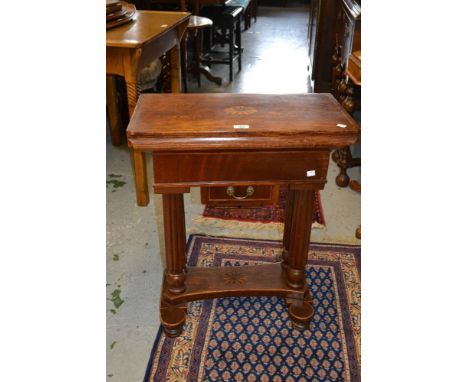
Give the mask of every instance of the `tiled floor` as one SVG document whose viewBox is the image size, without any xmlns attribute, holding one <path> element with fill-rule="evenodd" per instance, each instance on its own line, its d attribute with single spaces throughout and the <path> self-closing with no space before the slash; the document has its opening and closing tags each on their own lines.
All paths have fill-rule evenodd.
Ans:
<svg viewBox="0 0 468 382">
<path fill-rule="evenodd" d="M 151 349 L 159 324 L 158 304 L 162 274 L 161 240 L 162 240 L 161 196 L 153 195 L 148 207 L 136 207 L 129 151 L 125 146 L 113 147 L 108 138 L 107 147 L 107 326 L 107 380 L 118 382 L 142 381 Z M 198 89 L 195 82 L 189 82 L 190 91 L 218 92 L 287 93 L 304 93 L 310 91 L 307 70 L 307 8 L 288 6 L 288 8 L 260 7 L 257 23 L 253 24 L 251 29 L 242 34 L 244 49 L 243 70 L 237 74 L 232 84 L 223 83 L 221 88 L 202 79 L 202 88 Z M 339 189 L 334 182 L 337 171 L 336 166 L 331 161 L 328 183 L 321 196 L 327 225 L 325 229 L 313 229 L 312 240 L 323 242 L 344 243 L 359 243 L 354 236 L 355 229 L 360 222 L 360 196 L 349 189 Z M 186 195 L 187 231 L 223 236 L 237 234 L 222 227 L 201 225 L 193 222 L 202 210 L 198 188 Z M 221 74 L 225 80 L 229 76 L 225 66 L 215 69 L 216 74 Z M 352 169 L 349 173 L 352 178 L 359 178 L 359 169 Z M 250 234 L 247 229 L 241 233 L 244 237 Z"/>
<path fill-rule="evenodd" d="M 242 71 L 237 73 L 237 62 L 234 66 L 234 81 L 229 84 L 228 65 L 213 66 L 213 73 L 224 78 L 221 87 L 202 78 L 202 87 L 198 88 L 196 82 L 189 83 L 189 91 L 194 92 L 222 92 L 245 93 L 306 93 L 311 91 L 307 73 L 308 60 L 307 55 L 307 49 L 308 8 L 291 6 L 287 8 L 260 7 L 257 23 L 252 22 L 252 28 L 242 33 L 242 45 L 244 49 L 242 57 Z"/>
</svg>

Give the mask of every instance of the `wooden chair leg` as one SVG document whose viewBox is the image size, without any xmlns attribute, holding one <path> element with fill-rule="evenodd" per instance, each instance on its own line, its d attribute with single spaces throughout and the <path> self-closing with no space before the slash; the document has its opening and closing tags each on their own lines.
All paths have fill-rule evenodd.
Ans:
<svg viewBox="0 0 468 382">
<path fill-rule="evenodd" d="M 229 29 L 229 74 L 230 82 L 234 81 L 233 80 L 233 67 L 234 47 L 234 28 L 232 25 Z"/>
<path fill-rule="evenodd" d="M 200 66 L 201 44 L 201 33 L 198 31 L 196 31 L 194 37 L 195 41 L 194 48 L 194 60 L 197 70 Z M 201 74 L 199 70 L 196 71 L 196 73 L 198 86 L 200 89 L 201 85 Z"/>
<path fill-rule="evenodd" d="M 180 47 L 181 47 L 181 67 L 182 87 L 183 87 L 182 91 L 186 94 L 188 90 L 187 81 L 187 41 L 188 37 L 186 33 L 182 39 Z"/>
<path fill-rule="evenodd" d="M 241 36 L 241 31 L 240 18 L 237 23 L 236 34 L 236 43 L 238 51 L 238 71 L 241 71 L 242 67 L 242 55 Z"/>
</svg>

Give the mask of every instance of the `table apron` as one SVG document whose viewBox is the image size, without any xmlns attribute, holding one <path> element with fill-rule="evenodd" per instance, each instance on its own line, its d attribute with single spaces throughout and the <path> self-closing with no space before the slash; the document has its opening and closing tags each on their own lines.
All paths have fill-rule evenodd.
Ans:
<svg viewBox="0 0 468 382">
<path fill-rule="evenodd" d="M 170 30 L 160 37 L 151 41 L 150 41 L 139 48 L 106 47 L 106 73 L 111 74 L 125 76 L 130 68 L 125 68 L 125 59 L 132 63 L 131 71 L 136 73 L 157 58 L 160 57 L 169 50 L 178 45 L 179 41 L 177 30 Z"/>
</svg>

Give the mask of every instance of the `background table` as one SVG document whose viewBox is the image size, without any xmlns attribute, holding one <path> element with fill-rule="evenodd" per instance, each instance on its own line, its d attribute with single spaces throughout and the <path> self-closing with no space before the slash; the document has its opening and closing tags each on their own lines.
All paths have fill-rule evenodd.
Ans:
<svg viewBox="0 0 468 382">
<path fill-rule="evenodd" d="M 106 74 L 119 75 L 124 77 L 127 89 L 127 97 L 129 113 L 131 117 L 139 95 L 138 82 L 138 72 L 153 60 L 168 52 L 171 66 L 171 92 L 179 92 L 181 88 L 180 75 L 180 58 L 179 47 L 181 39 L 188 24 L 190 14 L 185 12 L 136 11 L 133 22 L 106 31 Z M 113 144 L 120 144 L 120 125 L 115 96 L 115 89 L 113 89 L 113 81 L 107 80 L 107 100 L 109 108 L 109 120 Z"/>
</svg>

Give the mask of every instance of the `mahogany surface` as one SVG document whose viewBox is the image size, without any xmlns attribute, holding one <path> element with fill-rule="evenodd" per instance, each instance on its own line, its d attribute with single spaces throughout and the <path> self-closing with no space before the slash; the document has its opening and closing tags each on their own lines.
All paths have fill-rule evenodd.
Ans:
<svg viewBox="0 0 468 382">
<path fill-rule="evenodd" d="M 161 295 L 161 320 L 165 333 L 174 337 L 181 333 L 185 320 L 186 303 L 190 301 L 224 296 L 277 295 L 284 297 L 294 326 L 301 329 L 307 326 L 313 314 L 310 295 L 305 278 L 305 272 L 316 191 L 325 187 L 330 150 L 354 143 L 359 137 L 358 127 L 334 98 L 326 94 L 277 95 L 241 94 L 184 94 L 172 95 L 145 94 L 141 96 L 127 130 L 128 142 L 132 148 L 153 152 L 154 192 L 163 194 L 164 225 L 166 248 L 166 267 Z M 183 193 L 189 192 L 191 186 L 231 185 L 235 186 L 248 184 L 277 185 L 286 184 L 289 188 L 284 231 L 282 258 L 276 264 L 257 266 L 199 268 L 186 266 L 185 253 L 185 220 Z M 144 184 L 145 171 L 135 172 L 138 184 Z M 249 129 L 234 129 L 235 124 L 249 124 Z M 148 191 L 141 188 L 136 192 L 143 193 Z"/>
<path fill-rule="evenodd" d="M 127 130 L 127 136 L 131 147 L 149 151 L 177 151 L 243 149 L 263 150 L 268 149 L 296 149 L 342 147 L 354 143 L 359 130 L 356 123 L 333 98 L 330 94 L 293 94 L 279 95 L 219 93 L 215 94 L 143 94 L 137 107 L 139 111 L 131 121 Z M 233 125 L 248 125 L 249 129 L 235 129 Z M 339 124 L 347 126 L 342 128 Z"/>
<path fill-rule="evenodd" d="M 186 278 L 186 282 L 187 286 L 183 294 L 174 294 L 167 290 L 164 291 L 164 297 L 173 304 L 177 304 L 202 299 L 235 296 L 251 295 L 262 296 L 282 295 L 294 298 L 301 298 L 302 291 L 293 290 L 288 286 L 286 276 L 282 268 L 281 263 L 254 266 L 232 267 L 223 267 L 220 272 L 219 267 L 211 267 L 207 268 L 195 267 L 187 267 Z"/>
<path fill-rule="evenodd" d="M 185 153 L 164 154 L 154 153 L 154 160 L 153 165 L 155 177 L 153 183 L 155 190 L 168 186 L 201 186 L 209 183 L 213 185 L 222 185 L 237 184 L 244 182 L 255 185 L 269 183 L 282 184 L 312 182 L 325 182 L 328 167 L 329 151 L 321 149 L 313 152 L 308 151 L 304 152 L 286 151 L 245 152 Z M 314 170 L 315 174 L 312 178 L 306 174 L 310 170 Z M 177 162 L 176 167 L 170 165 Z"/>
</svg>

